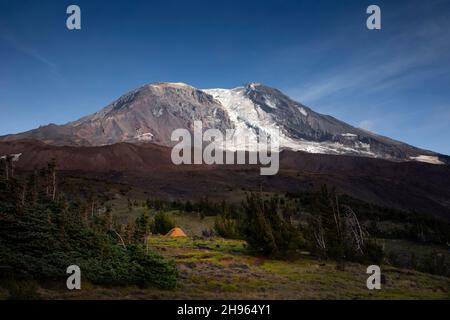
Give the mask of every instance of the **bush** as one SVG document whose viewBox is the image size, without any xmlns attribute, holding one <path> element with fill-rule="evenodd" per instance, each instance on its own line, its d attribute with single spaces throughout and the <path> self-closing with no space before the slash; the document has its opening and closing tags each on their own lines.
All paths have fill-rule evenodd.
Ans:
<svg viewBox="0 0 450 320">
<path fill-rule="evenodd" d="M 40 298 L 39 294 L 37 293 L 38 285 L 33 279 L 13 279 L 6 281 L 5 286 L 9 293 L 8 300 L 36 300 Z"/>
<path fill-rule="evenodd" d="M 450 276 L 450 262 L 446 258 L 444 254 L 435 252 L 431 252 L 423 258 L 422 262 L 418 269 L 423 272 L 425 272 L 437 275 Z"/>
<path fill-rule="evenodd" d="M 214 236 L 215 232 L 214 234 L 214 230 L 210 229 L 203 229 L 202 232 L 202 237 L 206 238 L 210 238 Z"/>
<path fill-rule="evenodd" d="M 0 178 L 0 264 L 2 268 L 1 277 L 8 279 L 21 275 L 27 282 L 15 281 L 9 290 L 14 299 L 34 298 L 34 287 L 28 279 L 39 281 L 47 280 L 65 283 L 67 277 L 66 270 L 69 265 L 77 265 L 81 267 L 82 278 L 98 284 L 111 285 L 126 285 L 153 286 L 164 288 L 173 288 L 176 283 L 177 272 L 174 263 L 151 251 L 147 251 L 141 242 L 137 245 L 127 245 L 120 242 L 111 230 L 114 226 L 106 221 L 109 215 L 91 217 L 88 221 L 83 214 L 83 204 L 75 201 L 68 202 L 59 197 L 54 200 L 49 198 L 39 181 L 35 180 L 32 187 L 28 188 L 24 199 L 20 196 L 24 189 L 17 180 L 5 181 Z M 148 219 L 145 213 L 139 220 L 141 229 L 144 233 Z M 168 222 L 164 217 L 157 221 Z M 158 224 L 167 227 L 167 223 Z M 43 181 L 47 181 L 45 175 Z"/>
<path fill-rule="evenodd" d="M 137 285 L 144 287 L 155 286 L 159 288 L 170 289 L 175 288 L 177 281 L 177 269 L 174 260 L 167 260 L 151 250 L 147 255 L 142 247 L 131 247 L 129 251 L 133 265 L 135 266 L 131 273 Z"/>
<path fill-rule="evenodd" d="M 224 238 L 231 239 L 241 239 L 242 237 L 241 233 L 238 226 L 238 222 L 236 219 L 232 219 L 232 218 L 225 215 L 218 215 L 215 220 L 214 227 L 214 229 L 218 235 Z"/>
<path fill-rule="evenodd" d="M 152 228 L 152 232 L 156 234 L 166 234 L 172 229 L 175 227 L 175 223 L 171 217 L 167 214 L 163 212 L 160 212 L 155 215 L 151 228 Z"/>
</svg>

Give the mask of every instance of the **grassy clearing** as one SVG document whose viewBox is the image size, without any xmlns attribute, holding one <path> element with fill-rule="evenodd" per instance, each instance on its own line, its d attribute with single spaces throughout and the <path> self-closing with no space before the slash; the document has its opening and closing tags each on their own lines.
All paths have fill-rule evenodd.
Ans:
<svg viewBox="0 0 450 320">
<path fill-rule="evenodd" d="M 382 290 L 369 291 L 366 287 L 366 266 L 351 263 L 347 264 L 344 270 L 338 270 L 334 262 L 322 262 L 307 256 L 290 261 L 274 260 L 249 255 L 244 241 L 216 238 L 209 240 L 198 240 L 191 238 L 170 238 L 159 236 L 149 237 L 149 245 L 165 256 L 175 260 L 179 271 L 179 281 L 176 290 L 139 289 L 135 287 L 113 288 L 104 288 L 85 283 L 82 291 L 70 292 L 58 290 L 40 289 L 43 298 L 90 299 L 237 299 L 450 299 L 450 278 L 434 276 L 414 271 L 382 266 L 382 272 L 387 280 L 382 286 Z"/>
<path fill-rule="evenodd" d="M 177 211 L 173 211 L 172 214 L 177 226 L 181 227 L 185 231 L 187 235 L 194 236 L 201 236 L 203 230 L 209 230 L 213 229 L 214 225 L 215 217 L 213 216 L 207 216 L 202 219 L 199 214 L 195 213 L 185 213 Z"/>
<path fill-rule="evenodd" d="M 62 287 L 52 288 L 41 288 L 39 292 L 43 298 L 84 299 L 450 299 L 450 279 L 418 272 L 386 266 L 382 266 L 382 272 L 386 279 L 381 290 L 371 291 L 366 288 L 366 266 L 348 263 L 343 271 L 338 269 L 334 261 L 320 261 L 305 255 L 300 258 L 284 261 L 252 256 L 248 253 L 246 242 L 219 238 L 207 239 L 199 238 L 203 230 L 213 229 L 214 217 L 201 217 L 195 213 L 185 213 L 175 210 L 166 213 L 171 215 L 177 226 L 182 228 L 189 237 L 185 238 L 169 238 L 161 236 L 153 236 L 149 238 L 149 246 L 165 256 L 175 260 L 179 273 L 178 287 L 174 290 L 142 289 L 135 287 L 123 287 L 107 288 L 97 286 L 84 282 L 82 291 L 69 292 Z M 114 215 L 124 222 L 132 221 L 148 208 L 144 205 L 146 195 L 128 193 L 124 195 L 116 195 L 115 199 L 110 201 Z M 404 248 L 411 248 L 412 244 L 397 240 L 385 240 L 386 250 L 402 254 Z M 414 247 L 414 251 L 420 256 L 430 248 Z M 127 198 L 136 204 L 129 208 Z"/>
</svg>

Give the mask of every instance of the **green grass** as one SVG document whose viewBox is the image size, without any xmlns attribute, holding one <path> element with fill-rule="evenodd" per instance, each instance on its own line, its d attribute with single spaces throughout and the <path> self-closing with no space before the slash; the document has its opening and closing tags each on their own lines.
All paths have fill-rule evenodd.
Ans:
<svg viewBox="0 0 450 320">
<path fill-rule="evenodd" d="M 343 270 L 338 270 L 335 261 L 320 261 L 307 256 L 287 261 L 252 256 L 247 253 L 245 242 L 218 238 L 207 240 L 195 240 L 191 238 L 171 238 L 160 236 L 153 236 L 149 238 L 149 245 L 162 254 L 175 260 L 180 274 L 177 288 L 173 290 L 141 289 L 135 287 L 113 288 L 103 288 L 89 284 L 85 289 L 78 292 L 47 290 L 40 290 L 42 298 L 85 299 L 109 299 L 113 298 L 128 299 L 283 299 L 449 299 L 450 279 L 409 270 L 400 269 L 388 266 L 382 266 L 382 272 L 387 279 L 381 290 L 367 290 L 366 285 L 366 266 L 349 262 Z"/>
<path fill-rule="evenodd" d="M 248 251 L 246 241 L 218 238 L 204 239 L 200 237 L 203 230 L 213 229 L 214 217 L 201 218 L 198 214 L 175 211 L 168 212 L 174 219 L 177 226 L 182 228 L 189 236 L 185 238 L 172 238 L 161 236 L 152 236 L 148 238 L 149 246 L 167 257 L 175 260 L 180 275 L 177 288 L 173 290 L 141 289 L 133 286 L 106 288 L 83 282 L 81 291 L 67 291 L 63 285 L 44 285 L 39 290 L 40 296 L 45 299 L 450 299 L 450 278 L 437 276 L 388 266 L 382 266 L 382 272 L 387 279 L 381 290 L 367 290 L 366 285 L 366 266 L 349 262 L 343 270 L 338 269 L 334 261 L 320 261 L 304 254 L 289 260 L 277 260 L 252 256 Z M 145 200 L 144 196 L 139 194 L 120 195 L 109 201 L 114 215 L 122 222 L 132 221 L 144 211 L 149 209 L 142 205 Z M 398 240 L 384 240 L 386 250 L 402 254 L 408 249 L 413 251 L 419 256 L 425 255 L 431 247 Z M 138 205 L 129 210 L 127 203 L 127 197 L 133 202 L 137 199 Z M 0 287 L 0 299 L 4 299 L 9 295 Z M 444 248 L 431 248 L 447 255 Z"/>
<path fill-rule="evenodd" d="M 195 213 L 186 213 L 175 210 L 168 212 L 179 226 L 188 234 L 188 238 L 171 238 L 160 236 L 149 237 L 149 246 L 167 257 L 175 260 L 179 273 L 179 281 L 175 290 L 141 289 L 134 286 L 105 288 L 82 280 L 82 291 L 68 291 L 63 284 L 47 284 L 39 288 L 39 295 L 45 299 L 450 299 L 450 278 L 387 266 L 381 266 L 382 274 L 387 278 L 381 290 L 367 290 L 366 285 L 366 266 L 349 262 L 344 270 L 338 269 L 335 261 L 321 261 L 305 255 L 287 260 L 277 260 L 251 256 L 244 241 L 219 238 L 205 239 L 200 238 L 202 231 L 212 229 L 214 224 L 214 217 L 201 217 Z M 105 185 L 111 200 L 106 203 L 112 206 L 113 215 L 124 223 L 131 222 L 143 212 L 148 210 L 143 204 L 148 195 L 142 192 L 127 189 L 117 184 L 113 189 Z M 402 240 L 384 240 L 386 250 L 401 255 L 413 251 L 420 257 L 433 250 L 448 255 L 447 249 L 420 245 Z M 238 189 L 230 191 L 231 202 L 239 203 L 245 196 L 245 191 Z M 0 286 L 0 299 L 8 298 L 8 293 Z M 129 209 L 127 199 L 139 204 Z"/>
</svg>

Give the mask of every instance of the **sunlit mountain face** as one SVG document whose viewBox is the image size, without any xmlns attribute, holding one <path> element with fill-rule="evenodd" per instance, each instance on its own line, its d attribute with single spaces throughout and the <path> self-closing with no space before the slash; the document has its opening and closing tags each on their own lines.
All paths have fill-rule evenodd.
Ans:
<svg viewBox="0 0 450 320">
<path fill-rule="evenodd" d="M 98 112 L 61 126 L 52 124 L 22 133 L 1 137 L 0 141 L 11 141 L 23 139 L 36 139 L 52 145 L 87 146 L 96 146 L 109 145 L 121 142 L 142 143 L 153 143 L 165 146 L 172 146 L 171 133 L 178 128 L 184 128 L 192 131 L 194 121 L 202 121 L 204 129 L 213 128 L 221 130 L 234 129 L 234 135 L 239 136 L 246 135 L 250 142 L 256 142 L 261 134 L 276 136 L 281 148 L 312 153 L 364 156 L 399 161 L 417 161 L 438 164 L 448 163 L 448 157 L 412 146 L 350 125 L 333 117 L 315 112 L 313 109 L 291 99 L 280 91 L 257 83 L 252 83 L 232 89 L 198 89 L 183 83 L 156 83 L 146 85 L 125 94 L 115 101 Z"/>
</svg>

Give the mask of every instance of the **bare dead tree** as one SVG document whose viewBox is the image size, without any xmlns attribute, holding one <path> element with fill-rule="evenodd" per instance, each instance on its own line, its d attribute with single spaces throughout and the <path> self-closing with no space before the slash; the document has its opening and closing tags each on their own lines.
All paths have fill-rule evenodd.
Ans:
<svg viewBox="0 0 450 320">
<path fill-rule="evenodd" d="M 93 197 L 91 207 L 91 218 L 95 217 L 94 216 L 95 201 Z"/>
<path fill-rule="evenodd" d="M 330 195 L 329 202 L 330 200 L 330 205 L 332 209 L 334 221 L 335 221 L 337 232 L 339 237 L 341 237 L 342 234 L 341 229 L 342 229 L 341 222 L 340 207 L 338 197 L 335 193 L 334 200 Z"/>
<path fill-rule="evenodd" d="M 149 248 L 148 235 L 147 231 L 146 230 L 144 237 L 144 243 L 146 247 L 146 254 L 148 255 Z"/>
<path fill-rule="evenodd" d="M 312 220 L 313 226 L 312 231 L 314 239 L 316 243 L 317 248 L 318 248 L 324 253 L 325 253 L 327 248 L 326 244 L 324 228 L 323 228 L 321 219 L 319 218 L 313 218 Z"/>
<path fill-rule="evenodd" d="M 364 241 L 367 236 L 367 232 L 362 228 L 356 215 L 352 208 L 348 206 L 343 206 L 346 221 L 347 231 L 349 234 L 348 236 L 352 239 L 355 244 L 357 251 L 363 254 Z"/>
<path fill-rule="evenodd" d="M 7 169 L 6 160 L 6 156 L 2 156 L 1 158 L 0 156 L 0 166 L 4 169 L 1 169 L 5 171 L 5 180 L 6 178 L 6 173 Z"/>
<path fill-rule="evenodd" d="M 10 169 L 12 161 L 12 157 L 10 155 L 6 155 L 5 158 L 5 174 L 6 180 L 9 180 L 10 176 Z"/>
<path fill-rule="evenodd" d="M 15 165 L 14 163 L 15 161 L 13 156 L 11 155 L 7 157 L 7 160 L 9 163 L 11 175 L 11 178 L 14 178 Z"/>
<path fill-rule="evenodd" d="M 116 230 L 112 229 L 110 230 L 115 233 L 118 237 L 120 240 L 122 246 L 126 249 L 126 246 L 124 241 L 122 237 Z"/>
<path fill-rule="evenodd" d="M 26 185 L 23 185 L 22 187 L 21 198 L 21 203 L 23 207 L 25 205 L 25 201 L 27 189 Z"/>
</svg>

